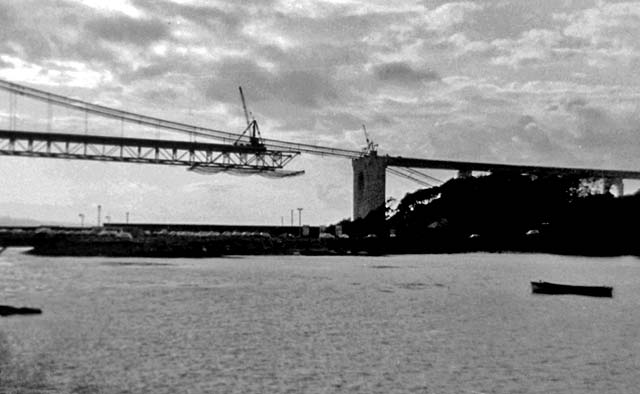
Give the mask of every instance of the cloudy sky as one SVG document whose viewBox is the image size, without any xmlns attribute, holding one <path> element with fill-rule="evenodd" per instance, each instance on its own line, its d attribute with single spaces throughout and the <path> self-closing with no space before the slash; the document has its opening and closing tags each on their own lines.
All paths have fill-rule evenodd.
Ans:
<svg viewBox="0 0 640 394">
<path fill-rule="evenodd" d="M 237 89 L 240 84 L 265 137 L 354 149 L 364 146 L 363 123 L 383 153 L 426 158 L 639 170 L 640 166 L 640 40 L 640 2 L 575 0 L 445 1 L 332 0 L 322 1 L 265 0 L 261 1 L 187 0 L 0 0 L 0 78 L 13 82 L 135 112 L 235 132 L 242 131 L 244 122 Z M 0 157 L 0 215 L 75 222 L 81 212 L 93 220 L 97 203 L 115 220 L 124 221 L 124 212 L 131 212 L 132 221 L 279 224 L 283 215 L 288 223 L 290 209 L 303 207 L 303 221 L 312 224 L 331 223 L 351 215 L 352 171 L 348 160 L 303 156 L 291 163 L 289 169 L 306 169 L 306 175 L 293 179 L 199 175 L 175 167 Z M 44 128 L 34 118 L 46 119 L 46 110 L 20 100 L 19 129 Z M 390 176 L 387 194 L 399 197 L 418 186 Z M 53 131 L 71 132 L 68 112 L 54 110 Z M 0 92 L 0 125 L 8 127 L 8 95 Z M 142 133 L 128 125 L 124 134 Z"/>
</svg>

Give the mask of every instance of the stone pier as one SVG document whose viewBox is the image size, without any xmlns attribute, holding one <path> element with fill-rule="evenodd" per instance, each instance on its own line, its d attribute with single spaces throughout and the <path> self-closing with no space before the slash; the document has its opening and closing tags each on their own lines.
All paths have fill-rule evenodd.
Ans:
<svg viewBox="0 0 640 394">
<path fill-rule="evenodd" d="M 386 185 L 386 159 L 375 154 L 372 154 L 352 160 L 354 180 L 353 187 L 353 219 L 359 219 L 364 218 L 370 213 L 380 208 L 384 208 L 386 201 L 385 197 Z M 384 209 L 381 209 L 381 219 L 384 220 Z"/>
</svg>

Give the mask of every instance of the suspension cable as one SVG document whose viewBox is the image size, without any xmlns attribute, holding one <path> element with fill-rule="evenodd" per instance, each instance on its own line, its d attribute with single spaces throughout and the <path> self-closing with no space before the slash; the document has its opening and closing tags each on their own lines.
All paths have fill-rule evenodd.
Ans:
<svg viewBox="0 0 640 394">
<path fill-rule="evenodd" d="M 385 169 L 390 173 L 399 177 L 401 177 L 415 182 L 423 186 L 429 187 L 433 187 L 433 185 L 429 183 L 410 174 L 404 172 L 396 168 L 388 167 Z"/>
<path fill-rule="evenodd" d="M 176 122 L 116 109 L 36 89 L 6 81 L 0 79 L 0 89 L 2 89 L 34 99 L 73 109 L 79 110 L 105 117 L 119 119 L 123 121 L 184 133 L 220 140 L 227 143 L 232 143 L 236 141 L 249 142 L 249 137 L 234 133 Z M 361 151 L 336 148 L 271 139 L 262 139 L 263 143 L 270 148 L 292 150 L 325 156 L 335 156 L 352 158 L 361 157 Z"/>
<path fill-rule="evenodd" d="M 440 184 L 444 183 L 445 182 L 428 174 L 424 172 L 414 169 L 415 168 L 406 167 L 404 169 L 413 174 L 417 176 L 419 176 L 427 178 Z"/>
</svg>

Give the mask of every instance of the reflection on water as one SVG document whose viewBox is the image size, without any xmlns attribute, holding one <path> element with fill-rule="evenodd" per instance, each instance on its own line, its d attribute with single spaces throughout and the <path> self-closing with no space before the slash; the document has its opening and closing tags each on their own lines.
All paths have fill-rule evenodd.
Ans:
<svg viewBox="0 0 640 394">
<path fill-rule="evenodd" d="M 371 257 L 262 256 L 193 260 L 74 258 L 48 258 L 23 255 L 9 249 L 0 258 L 0 286 L 5 304 L 43 308 L 43 316 L 0 318 L 0 365 L 0 383 L 24 385 L 22 392 L 130 393 L 220 392 L 415 393 L 616 393 L 635 392 L 640 383 L 640 313 L 640 261 L 632 257 L 592 259 L 536 255 L 489 254 Z M 614 285 L 615 297 L 609 300 L 574 296 L 532 296 L 529 281 L 540 279 L 555 282 Z M 39 382 L 39 386 L 27 386 L 27 381 Z"/>
<path fill-rule="evenodd" d="M 161 262 L 138 261 L 106 261 L 102 262 L 103 265 L 112 266 L 165 266 L 172 265 L 172 264 Z"/>
<path fill-rule="evenodd" d="M 12 351 L 12 346 L 7 339 L 6 334 L 0 332 L 0 392 L 5 393 L 34 393 L 43 392 L 56 389 L 49 384 L 48 377 L 48 373 L 51 368 L 46 355 L 41 355 L 37 358 L 24 359 Z"/>
</svg>

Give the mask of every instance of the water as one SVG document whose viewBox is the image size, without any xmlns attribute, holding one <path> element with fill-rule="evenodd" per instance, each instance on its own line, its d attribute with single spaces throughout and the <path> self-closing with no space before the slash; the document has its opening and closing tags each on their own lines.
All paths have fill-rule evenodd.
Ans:
<svg viewBox="0 0 640 394">
<path fill-rule="evenodd" d="M 0 304 L 43 308 L 43 316 L 0 318 L 0 367 L 0 382 L 8 392 L 85 393 L 605 393 L 635 393 L 640 384 L 640 262 L 635 258 L 579 258 L 542 255 L 485 254 L 372 257 L 328 257 L 268 256 L 208 259 L 47 258 L 23 255 L 14 249 L 0 255 Z M 583 284 L 614 285 L 614 299 L 532 295 L 529 282 L 536 279 Z"/>
</svg>

